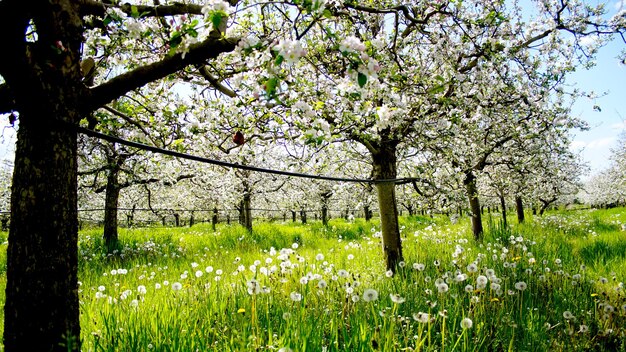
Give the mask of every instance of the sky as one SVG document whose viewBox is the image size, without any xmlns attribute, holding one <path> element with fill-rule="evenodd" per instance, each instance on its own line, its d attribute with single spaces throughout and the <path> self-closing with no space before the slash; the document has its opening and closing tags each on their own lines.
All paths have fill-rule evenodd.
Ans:
<svg viewBox="0 0 626 352">
<path fill-rule="evenodd" d="M 598 99 L 580 99 L 573 106 L 572 115 L 584 119 L 589 125 L 589 131 L 575 132 L 571 149 L 582 153 L 583 159 L 590 165 L 591 175 L 607 168 L 609 162 L 610 150 L 617 147 L 617 137 L 626 130 L 626 66 L 616 58 L 622 49 L 626 49 L 626 44 L 617 39 L 601 49 L 597 58 L 597 65 L 589 70 L 581 70 L 574 73 L 567 81 L 584 90 L 591 90 L 598 94 Z M 594 110 L 594 105 L 598 106 L 601 111 Z"/>
<path fill-rule="evenodd" d="M 596 66 L 588 70 L 580 69 L 569 77 L 567 83 L 585 91 L 594 91 L 598 97 L 594 99 L 579 99 L 574 105 L 572 111 L 573 116 L 580 117 L 589 124 L 589 131 L 571 131 L 574 135 L 571 150 L 581 153 L 583 160 L 590 166 L 590 173 L 585 178 L 607 168 L 612 148 L 617 147 L 616 143 L 619 135 L 626 130 L 626 65 L 620 63 L 617 57 L 621 50 L 626 49 L 626 44 L 618 38 L 601 49 L 597 55 Z M 15 131 L 8 124 L 8 118 L 4 115 L 0 115 L 0 161 L 13 159 L 15 136 Z M 607 5 L 611 15 L 626 7 L 626 0 L 607 0 Z M 589 3 L 594 5 L 602 0 L 590 0 Z M 593 109 L 597 105 L 600 109 Z"/>
</svg>

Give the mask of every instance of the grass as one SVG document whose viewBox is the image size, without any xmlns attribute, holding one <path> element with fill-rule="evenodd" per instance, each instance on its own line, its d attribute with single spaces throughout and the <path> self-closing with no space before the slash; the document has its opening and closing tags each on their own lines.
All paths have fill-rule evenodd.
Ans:
<svg viewBox="0 0 626 352">
<path fill-rule="evenodd" d="M 327 228 L 316 222 L 304 225 L 297 223 L 256 223 L 251 234 L 240 226 L 220 224 L 214 232 L 210 225 L 200 224 L 184 228 L 156 228 L 120 229 L 120 246 L 114 254 L 106 254 L 99 229 L 81 231 L 79 247 L 81 260 L 79 270 L 83 351 L 98 351 L 384 351 L 626 351 L 626 302 L 623 285 L 626 269 L 626 233 L 621 230 L 626 220 L 626 208 L 598 211 L 557 212 L 529 219 L 525 224 L 502 228 L 493 216 L 482 244 L 473 242 L 466 219 L 451 225 L 446 217 L 404 217 L 400 219 L 405 265 L 394 277 L 387 277 L 383 264 L 378 222 L 332 220 Z M 0 285 L 7 280 L 2 272 Z"/>
</svg>

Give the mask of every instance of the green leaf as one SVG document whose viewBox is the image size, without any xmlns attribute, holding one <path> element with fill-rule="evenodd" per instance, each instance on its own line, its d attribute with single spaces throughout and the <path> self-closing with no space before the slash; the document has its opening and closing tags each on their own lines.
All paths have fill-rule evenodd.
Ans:
<svg viewBox="0 0 626 352">
<path fill-rule="evenodd" d="M 265 84 L 265 89 L 268 99 L 272 99 L 275 96 L 276 92 L 276 88 L 279 82 L 278 78 L 274 77 L 268 79 Z"/>
<path fill-rule="evenodd" d="M 135 19 L 136 19 L 140 17 L 140 12 L 139 14 L 137 6 L 133 5 L 132 7 L 131 5 L 131 17 Z"/>
<path fill-rule="evenodd" d="M 171 48 L 176 48 L 182 41 L 182 35 L 180 32 L 176 31 L 175 31 L 169 41 L 170 47 Z"/>
<path fill-rule="evenodd" d="M 441 93 L 445 91 L 445 86 L 443 85 L 438 85 L 440 86 L 436 86 L 428 90 L 428 93 L 431 94 L 436 94 Z"/>
<path fill-rule="evenodd" d="M 363 88 L 367 82 L 367 76 L 360 72 L 358 74 L 358 83 L 361 88 Z"/>
<path fill-rule="evenodd" d="M 223 19 L 223 13 L 218 11 L 211 13 L 210 18 L 211 23 L 213 24 L 214 28 L 218 28 L 221 23 Z"/>
<path fill-rule="evenodd" d="M 278 55 L 275 60 L 275 64 L 276 66 L 280 66 L 284 60 L 284 57 L 282 55 Z"/>
</svg>

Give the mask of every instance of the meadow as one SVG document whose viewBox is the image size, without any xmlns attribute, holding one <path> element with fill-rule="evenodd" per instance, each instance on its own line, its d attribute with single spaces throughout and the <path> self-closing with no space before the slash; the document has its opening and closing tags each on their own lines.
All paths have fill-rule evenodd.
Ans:
<svg viewBox="0 0 626 352">
<path fill-rule="evenodd" d="M 626 277 L 626 208 L 607 210 L 589 210 L 553 212 L 504 229 L 499 225 L 498 214 L 484 215 L 487 228 L 483 243 L 474 243 L 466 219 L 451 223 L 446 216 L 400 218 L 404 256 L 403 266 L 393 277 L 384 268 L 378 222 L 373 221 L 332 219 L 326 228 L 320 223 L 255 223 L 252 234 L 237 225 L 219 224 L 215 232 L 209 224 L 197 224 L 192 227 L 120 229 L 120 248 L 109 254 L 105 251 L 100 229 L 81 230 L 79 267 L 82 344 L 83 351 L 538 351 L 626 351 L 626 301 L 623 283 Z M 6 233 L 1 233 L 0 278 L 3 287 L 6 280 Z"/>
</svg>

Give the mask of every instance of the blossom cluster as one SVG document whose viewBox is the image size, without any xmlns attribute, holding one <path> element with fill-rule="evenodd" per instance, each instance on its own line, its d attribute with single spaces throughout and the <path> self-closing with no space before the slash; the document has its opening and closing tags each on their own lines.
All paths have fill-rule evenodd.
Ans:
<svg viewBox="0 0 626 352">
<path fill-rule="evenodd" d="M 299 59 L 307 54 L 307 50 L 303 47 L 301 42 L 297 40 L 281 39 L 273 48 L 284 60 L 288 64 L 292 64 L 298 61 Z"/>
</svg>

